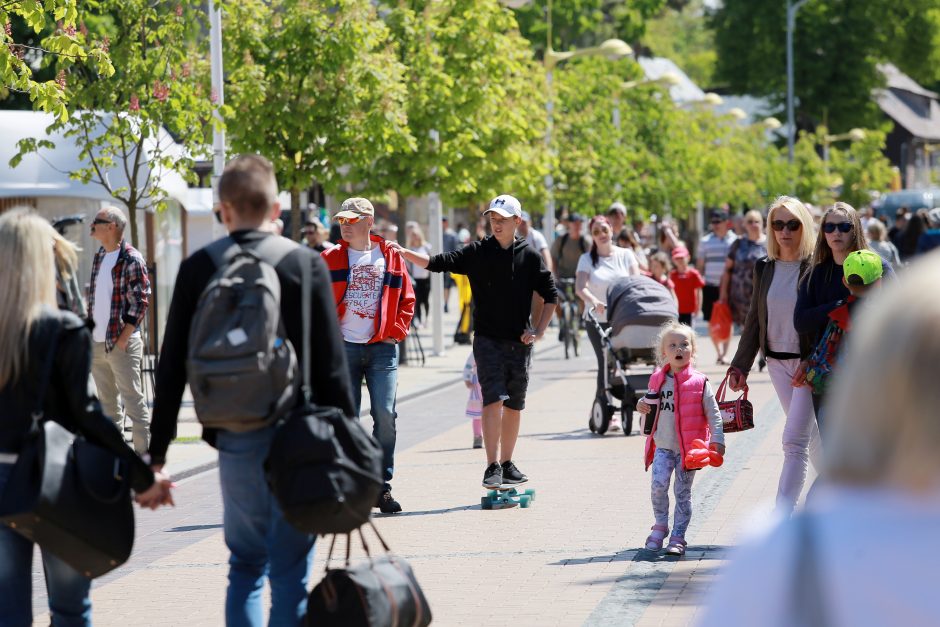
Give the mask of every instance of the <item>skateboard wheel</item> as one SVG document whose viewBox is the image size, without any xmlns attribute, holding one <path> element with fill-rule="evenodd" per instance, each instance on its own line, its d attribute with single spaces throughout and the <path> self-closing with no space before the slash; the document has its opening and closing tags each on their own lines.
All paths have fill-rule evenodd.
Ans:
<svg viewBox="0 0 940 627">
<path fill-rule="evenodd" d="M 522 495 L 519 499 L 519 503 L 521 508 L 528 508 L 530 504 L 531 500 L 531 497 L 526 495 Z"/>
<path fill-rule="evenodd" d="M 527 489 L 524 491 L 524 495 L 529 496 L 530 500 L 534 501 L 535 499 L 535 494 L 536 494 L 534 489 Z"/>
<path fill-rule="evenodd" d="M 490 500 L 486 497 L 481 497 L 481 508 L 485 510 L 489 510 L 492 509 L 492 504 Z"/>
</svg>

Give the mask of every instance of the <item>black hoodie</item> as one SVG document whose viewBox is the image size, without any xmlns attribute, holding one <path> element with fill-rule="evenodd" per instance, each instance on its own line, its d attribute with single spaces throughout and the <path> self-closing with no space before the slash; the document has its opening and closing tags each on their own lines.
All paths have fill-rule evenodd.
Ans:
<svg viewBox="0 0 940 627">
<path fill-rule="evenodd" d="M 474 242 L 459 250 L 432 256 L 427 269 L 436 272 L 450 272 L 468 276 L 474 299 L 474 330 L 476 334 L 496 339 L 519 341 L 529 322 L 533 292 L 538 292 L 547 303 L 556 303 L 557 293 L 551 274 L 545 266 L 541 255 L 536 252 L 522 239 L 516 239 L 511 247 L 504 249 L 493 235 L 480 241 Z"/>
</svg>

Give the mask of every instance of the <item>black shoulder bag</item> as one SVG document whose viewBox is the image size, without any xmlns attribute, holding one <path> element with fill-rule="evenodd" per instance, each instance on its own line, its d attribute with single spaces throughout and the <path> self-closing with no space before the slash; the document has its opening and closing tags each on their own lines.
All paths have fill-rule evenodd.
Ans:
<svg viewBox="0 0 940 627">
<path fill-rule="evenodd" d="M 109 450 L 90 442 L 54 421 L 44 418 L 44 401 L 50 379 L 60 331 L 56 330 L 40 376 L 39 391 L 30 429 L 0 500 L 0 521 L 89 578 L 99 577 L 126 562 L 133 547 L 135 528 L 128 473 L 125 462 Z"/>
<path fill-rule="evenodd" d="M 371 627 L 425 627 L 431 623 L 432 617 L 429 605 L 407 561 L 394 555 L 370 519 L 369 523 L 385 551 L 385 555 L 373 558 L 360 528 L 358 532 L 368 561 L 351 567 L 350 562 L 351 535 L 347 534 L 345 568 L 331 569 L 330 564 L 337 537 L 333 537 L 327 559 L 325 576 L 309 595 L 305 626 L 328 626 L 346 627 L 350 625 L 367 625 Z"/>
<path fill-rule="evenodd" d="M 277 427 L 265 465 L 267 479 L 287 521 L 300 531 L 313 534 L 348 533 L 366 523 L 382 489 L 382 452 L 372 436 L 365 431 L 358 419 L 345 416 L 339 408 L 315 406 L 312 401 L 312 390 L 310 382 L 310 353 L 312 277 L 309 261 L 304 261 L 302 284 L 303 348 L 303 404 L 291 411 Z"/>
</svg>

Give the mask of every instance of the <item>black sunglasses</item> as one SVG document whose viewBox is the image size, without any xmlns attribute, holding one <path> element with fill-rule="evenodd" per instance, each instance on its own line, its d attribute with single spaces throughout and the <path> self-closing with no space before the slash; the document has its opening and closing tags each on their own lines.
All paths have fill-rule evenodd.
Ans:
<svg viewBox="0 0 940 627">
<path fill-rule="evenodd" d="M 852 231 L 853 227 L 852 223 L 848 221 L 836 223 L 824 223 L 822 227 L 824 232 L 828 234 L 832 234 L 838 229 L 842 233 L 848 233 Z"/>
<path fill-rule="evenodd" d="M 799 220 L 793 219 L 788 221 L 778 220 L 774 220 L 770 223 L 773 230 L 778 232 L 782 231 L 786 228 L 789 232 L 795 232 L 801 229 L 802 224 Z"/>
<path fill-rule="evenodd" d="M 113 222 L 105 219 L 100 218 L 96 218 L 92 221 L 92 225 L 113 224 Z"/>
</svg>

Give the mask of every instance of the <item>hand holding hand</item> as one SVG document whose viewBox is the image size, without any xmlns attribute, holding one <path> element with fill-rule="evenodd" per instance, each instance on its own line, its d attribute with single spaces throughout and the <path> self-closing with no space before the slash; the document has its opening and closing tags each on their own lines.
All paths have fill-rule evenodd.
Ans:
<svg viewBox="0 0 940 627">
<path fill-rule="evenodd" d="M 806 360 L 802 360 L 799 365 L 797 370 L 791 381 L 791 385 L 794 387 L 801 387 L 807 385 L 806 380 L 806 370 L 808 364 Z"/>
<path fill-rule="evenodd" d="M 176 485 L 169 477 L 161 472 L 156 471 L 154 475 L 154 483 L 145 492 L 137 494 L 135 498 L 136 502 L 143 508 L 147 508 L 154 510 L 163 505 L 175 506 L 171 491 Z"/>
</svg>

